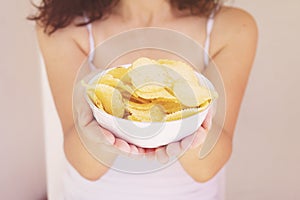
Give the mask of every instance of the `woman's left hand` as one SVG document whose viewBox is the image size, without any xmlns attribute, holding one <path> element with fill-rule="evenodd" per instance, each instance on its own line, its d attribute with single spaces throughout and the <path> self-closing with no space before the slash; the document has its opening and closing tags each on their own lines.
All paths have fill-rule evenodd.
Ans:
<svg viewBox="0 0 300 200">
<path fill-rule="evenodd" d="M 184 138 L 178 142 L 174 142 L 164 146 L 156 148 L 153 153 L 149 152 L 149 156 L 154 156 L 154 154 L 156 158 L 159 162 L 163 163 L 167 163 L 170 159 L 170 157 L 178 156 L 183 152 L 189 149 L 189 148 L 193 149 L 198 147 L 202 145 L 203 144 L 212 125 L 212 109 L 210 109 L 204 121 L 198 130 L 193 134 Z M 147 156 L 147 150 L 146 152 L 146 158 Z"/>
</svg>

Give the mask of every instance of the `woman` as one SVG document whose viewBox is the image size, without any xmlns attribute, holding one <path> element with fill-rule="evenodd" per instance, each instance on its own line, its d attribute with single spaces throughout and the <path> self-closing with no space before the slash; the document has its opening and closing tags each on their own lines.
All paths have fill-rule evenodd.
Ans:
<svg viewBox="0 0 300 200">
<path fill-rule="evenodd" d="M 60 0 L 44 0 L 39 8 L 39 14 L 30 18 L 37 21 L 37 33 L 40 47 L 43 55 L 52 92 L 62 125 L 64 134 L 64 149 L 67 160 L 71 164 L 69 168 L 71 176 L 66 180 L 65 189 L 65 199 L 72 199 L 148 199 L 222 199 L 217 180 L 221 173 L 220 171 L 231 155 L 233 134 L 239 110 L 255 54 L 257 39 L 257 28 L 255 22 L 251 16 L 243 10 L 222 6 L 219 0 L 154 0 L 150 1 L 144 0 L 137 1 L 129 0 L 78 0 L 74 1 Z M 144 175 L 133 175 L 114 172 L 94 158 L 84 147 L 79 138 L 74 124 L 72 110 L 72 98 L 73 84 L 80 66 L 95 45 L 116 34 L 136 28 L 153 26 L 171 29 L 182 32 L 202 44 L 218 68 L 223 80 L 226 93 L 226 117 L 221 136 L 211 153 L 203 159 L 199 160 L 194 152 L 200 151 L 202 141 L 200 137 L 210 128 L 209 115 L 196 134 L 193 144 L 180 158 L 176 166 L 169 167 L 160 172 L 156 172 Z M 106 148 L 114 147 L 128 154 L 142 154 L 146 152 L 148 157 L 154 156 L 165 163 L 174 149 L 183 148 L 186 138 L 174 145 L 168 145 L 151 151 L 134 146 L 116 137 L 111 133 L 101 127 L 94 127 L 94 131 L 99 131 L 107 140 Z M 90 112 L 84 104 L 82 111 L 86 121 L 84 127 L 92 121 Z M 117 153 L 109 154 L 104 150 L 106 156 L 113 160 Z M 130 187 L 131 183 L 136 185 Z M 164 180 L 160 177 L 164 176 Z"/>
</svg>

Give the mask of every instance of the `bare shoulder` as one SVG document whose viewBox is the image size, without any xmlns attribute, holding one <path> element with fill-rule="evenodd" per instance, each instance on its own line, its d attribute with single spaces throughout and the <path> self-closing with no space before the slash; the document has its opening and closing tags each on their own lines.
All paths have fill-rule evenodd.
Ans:
<svg viewBox="0 0 300 200">
<path fill-rule="evenodd" d="M 234 7 L 223 6 L 220 10 L 217 15 L 218 17 L 222 17 L 224 21 L 228 21 L 229 20 L 235 22 L 241 22 L 243 21 L 255 23 L 254 17 L 248 12 L 247 11 L 240 8 Z"/>
<path fill-rule="evenodd" d="M 215 53 L 219 51 L 223 48 L 230 43 L 235 42 L 239 42 L 239 40 L 243 40 L 243 42 L 249 41 L 250 42 L 256 42 L 258 35 L 258 29 L 256 21 L 252 15 L 248 12 L 244 10 L 239 8 L 229 7 L 224 6 L 220 10 L 215 17 L 215 24 L 213 32 L 213 36 L 215 41 Z"/>
<path fill-rule="evenodd" d="M 50 34 L 46 33 L 44 27 L 38 24 L 36 26 L 36 31 L 39 42 L 39 43 L 42 49 L 44 45 L 46 45 L 48 49 L 49 47 L 54 46 L 71 45 L 75 44 L 83 53 L 87 55 L 89 51 L 88 34 L 87 30 L 85 26 L 77 26 L 76 24 L 80 23 L 82 19 L 78 18 L 76 18 L 71 24 L 64 28 L 59 29 L 54 32 L 54 33 Z"/>
<path fill-rule="evenodd" d="M 239 8 L 229 7 L 224 7 L 217 13 L 216 18 L 216 22 L 223 25 L 223 29 L 225 27 L 229 27 L 226 29 L 231 30 L 237 30 L 244 27 L 247 27 L 247 29 L 256 31 L 257 29 L 257 25 L 255 20 L 253 16 L 248 12 L 244 10 Z"/>
</svg>

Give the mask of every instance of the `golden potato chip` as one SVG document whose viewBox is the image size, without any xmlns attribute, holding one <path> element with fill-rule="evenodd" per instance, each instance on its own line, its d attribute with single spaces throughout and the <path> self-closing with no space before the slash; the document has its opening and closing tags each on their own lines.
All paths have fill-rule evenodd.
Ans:
<svg viewBox="0 0 300 200">
<path fill-rule="evenodd" d="M 147 65 L 156 64 L 158 63 L 154 60 L 150 59 L 146 57 L 141 57 L 134 61 L 129 69 L 130 70 L 131 70 L 138 67 Z"/>
<path fill-rule="evenodd" d="M 150 108 L 149 110 L 141 110 L 131 107 L 130 108 L 129 106 L 125 108 L 129 111 L 129 113 L 136 116 L 143 115 L 148 115 L 149 113 Z"/>
<path fill-rule="evenodd" d="M 145 85 L 141 87 L 135 89 L 138 91 L 144 93 L 148 93 L 159 92 L 164 90 L 166 89 L 162 86 L 153 84 L 147 84 L 149 85 Z"/>
<path fill-rule="evenodd" d="M 128 115 L 131 116 L 127 118 L 131 119 L 134 119 L 134 121 L 147 122 L 151 122 L 152 120 L 150 116 L 146 114 L 142 113 L 144 114 L 137 115 L 137 114 Z"/>
<path fill-rule="evenodd" d="M 120 79 L 127 74 L 128 70 L 129 69 L 121 66 L 118 67 L 114 68 L 108 70 L 107 73 L 107 74 L 111 75 L 115 78 Z"/>
<path fill-rule="evenodd" d="M 151 102 L 143 103 L 138 103 L 131 101 L 127 101 L 125 102 L 126 106 L 126 108 L 138 110 L 143 110 L 141 111 L 148 110 L 155 105 L 160 105 L 165 113 L 172 113 L 181 110 L 185 108 L 185 106 L 181 105 L 180 102 L 176 101 L 172 101 L 164 99 L 156 99 Z"/>
<path fill-rule="evenodd" d="M 210 104 L 211 100 L 208 100 L 206 101 L 199 106 L 198 109 L 200 111 L 205 110 Z"/>
<path fill-rule="evenodd" d="M 183 109 L 185 108 L 187 108 L 178 101 L 171 101 L 163 99 L 157 99 L 152 102 L 155 104 L 161 105 L 164 110 L 165 113 L 170 114 L 168 113 L 173 113 Z"/>
<path fill-rule="evenodd" d="M 137 121 L 141 122 L 141 120 L 132 115 L 130 115 L 126 118 L 129 120 L 133 121 Z"/>
<path fill-rule="evenodd" d="M 119 81 L 120 80 L 115 78 L 111 75 L 109 74 L 105 74 L 100 77 L 99 78 L 96 83 L 97 84 L 105 84 L 110 86 L 115 87 L 118 85 Z"/>
<path fill-rule="evenodd" d="M 146 103 L 139 103 L 131 101 L 125 101 L 126 108 L 129 108 L 127 107 L 132 108 L 138 110 L 149 110 L 154 104 L 150 102 Z"/>
<path fill-rule="evenodd" d="M 127 85 L 126 85 L 119 79 L 115 78 L 110 74 L 104 74 L 104 75 L 100 77 L 97 83 L 98 84 L 105 84 L 115 88 L 122 89 L 120 90 L 125 91 L 129 93 L 133 93 L 133 91 L 131 87 Z"/>
<path fill-rule="evenodd" d="M 135 87 L 133 88 L 138 88 L 142 87 L 146 85 L 156 85 L 164 87 L 172 87 L 173 82 L 168 73 L 165 69 L 167 67 L 162 67 L 161 65 L 155 64 L 149 64 L 151 65 L 137 67 L 133 69 L 128 72 L 128 76 L 130 77 L 132 85 Z"/>
<path fill-rule="evenodd" d="M 197 107 L 203 103 L 208 100 L 211 100 L 212 98 L 210 90 L 198 84 L 192 84 L 185 81 L 186 82 L 177 82 L 174 84 L 173 91 L 178 100 L 184 105 L 190 107 Z"/>
<path fill-rule="evenodd" d="M 100 100 L 98 99 L 93 90 L 89 89 L 87 92 L 88 96 L 93 102 L 95 105 L 96 106 L 101 109 L 103 110 L 103 106 Z"/>
<path fill-rule="evenodd" d="M 125 111 L 125 105 L 124 105 L 122 96 L 119 90 L 116 89 L 110 86 L 103 84 L 97 84 L 95 88 L 95 95 L 96 95 L 98 99 L 100 99 L 104 109 L 106 112 L 117 117 L 123 118 Z"/>
<path fill-rule="evenodd" d="M 123 92 L 121 93 L 124 100 L 131 101 L 137 103 L 146 104 L 151 102 L 151 99 L 144 99 L 140 97 L 135 93 L 132 93 L 132 94 L 125 92 L 127 93 Z"/>
<path fill-rule="evenodd" d="M 131 81 L 129 76 L 127 75 L 129 68 L 121 67 L 122 66 L 110 69 L 109 70 L 107 73 L 108 74 L 113 76 L 113 77 L 123 81 L 125 83 L 130 83 Z"/>
<path fill-rule="evenodd" d="M 151 118 L 147 112 L 145 110 L 145 113 L 133 113 L 127 117 L 129 118 L 127 119 L 133 119 L 135 121 L 146 122 L 150 122 L 152 121 Z"/>
<path fill-rule="evenodd" d="M 151 120 L 154 121 L 163 121 L 164 119 L 166 114 L 165 113 L 163 108 L 161 108 L 163 107 L 159 105 L 155 105 L 150 108 L 150 112 Z"/>
<path fill-rule="evenodd" d="M 192 67 L 185 63 L 184 62 L 171 60 L 165 59 L 161 59 L 157 61 L 160 64 L 168 67 L 172 70 L 168 70 L 169 75 L 171 79 L 176 82 L 177 81 L 182 81 L 184 80 L 193 83 L 198 83 L 198 79 L 195 73 L 195 71 Z"/>
<path fill-rule="evenodd" d="M 188 109 L 181 110 L 174 113 L 173 113 L 166 115 L 165 119 L 166 121 L 170 121 L 177 120 L 189 117 L 198 113 L 202 111 L 201 110 L 197 108 L 186 108 Z"/>
<path fill-rule="evenodd" d="M 176 98 L 176 97 L 170 94 L 167 90 L 164 89 L 160 91 L 148 92 L 142 92 L 138 90 L 135 90 L 134 92 L 137 96 L 142 98 L 145 99 L 156 99 L 158 98 L 163 99 L 174 100 L 175 102 Z"/>
<path fill-rule="evenodd" d="M 165 115 L 165 113 L 163 109 L 160 105 L 153 105 L 150 109 L 146 110 L 139 110 L 131 107 L 127 107 L 128 111 L 130 112 L 133 117 L 139 121 L 143 121 L 147 122 L 152 121 L 161 121 L 164 119 Z"/>
</svg>

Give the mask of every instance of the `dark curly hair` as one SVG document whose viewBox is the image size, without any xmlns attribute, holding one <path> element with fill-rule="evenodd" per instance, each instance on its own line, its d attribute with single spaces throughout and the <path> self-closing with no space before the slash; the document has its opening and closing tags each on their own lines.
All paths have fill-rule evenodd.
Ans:
<svg viewBox="0 0 300 200">
<path fill-rule="evenodd" d="M 50 34 L 61 28 L 63 28 L 67 26 L 73 21 L 75 17 L 82 16 L 86 16 L 89 20 L 88 22 L 76 24 L 79 26 L 82 26 L 102 18 L 105 13 L 110 11 L 120 0 L 42 0 L 41 5 L 38 6 L 34 5 L 38 10 L 38 13 L 34 15 L 28 17 L 29 20 L 34 20 L 40 23 L 44 28 L 45 32 Z M 178 10 L 190 9 L 191 13 L 196 15 L 200 15 L 207 16 L 215 9 L 220 5 L 222 0 L 170 0 L 171 5 L 180 9 Z"/>
</svg>

